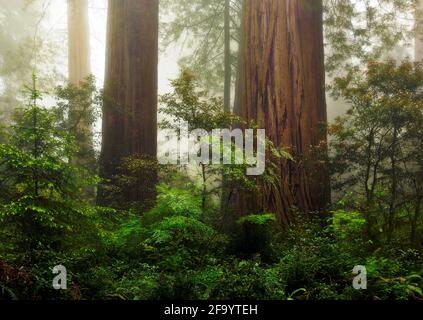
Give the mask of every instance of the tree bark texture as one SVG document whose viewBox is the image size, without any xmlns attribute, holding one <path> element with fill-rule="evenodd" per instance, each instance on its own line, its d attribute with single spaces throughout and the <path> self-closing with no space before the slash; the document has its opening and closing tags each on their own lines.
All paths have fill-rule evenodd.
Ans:
<svg viewBox="0 0 423 320">
<path fill-rule="evenodd" d="M 104 90 L 106 101 L 103 112 L 103 136 L 101 160 L 101 176 L 107 179 L 122 173 L 119 168 L 123 159 L 127 157 L 149 157 L 156 160 L 157 154 L 157 111 L 158 71 L 158 24 L 159 0 L 109 0 L 108 29 L 105 85 Z M 139 174 L 140 183 L 137 187 L 126 191 L 126 201 L 143 201 L 148 202 L 154 200 L 157 173 L 152 169 Z"/>
<path fill-rule="evenodd" d="M 316 154 L 327 154 L 327 136 L 326 127 L 327 119 L 325 95 L 325 82 L 322 4 L 322 0 L 249 0 L 244 2 L 240 62 L 240 69 L 235 110 L 247 123 L 254 121 L 260 128 L 264 128 L 268 137 L 276 146 L 285 148 L 294 156 L 295 161 L 281 161 L 279 168 L 280 182 L 276 185 L 264 185 L 265 191 L 260 199 L 256 199 L 254 206 L 248 199 L 240 199 L 241 210 L 250 215 L 252 209 L 276 213 L 280 223 L 286 226 L 295 221 L 295 209 L 307 214 L 323 209 L 330 200 L 330 192 L 329 177 L 323 160 Z"/>
</svg>

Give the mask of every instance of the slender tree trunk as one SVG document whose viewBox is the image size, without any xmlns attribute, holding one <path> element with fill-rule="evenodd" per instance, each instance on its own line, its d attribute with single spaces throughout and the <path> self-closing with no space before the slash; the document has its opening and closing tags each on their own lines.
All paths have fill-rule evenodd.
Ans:
<svg viewBox="0 0 423 320">
<path fill-rule="evenodd" d="M 69 81 L 73 86 L 78 86 L 91 75 L 90 59 L 89 25 L 88 8 L 88 0 L 68 0 L 68 57 Z M 88 106 L 82 106 L 71 101 L 69 120 L 70 127 L 75 127 L 75 134 L 79 149 L 75 157 L 71 162 L 93 172 L 96 168 L 96 163 L 93 139 L 93 126 L 90 114 L 93 110 L 83 110 Z M 84 189 L 86 196 L 93 201 L 95 197 L 95 187 L 88 187 Z"/>
<path fill-rule="evenodd" d="M 419 0 L 417 4 L 416 14 L 415 15 L 416 25 L 418 32 L 415 39 L 415 62 L 423 62 L 423 0 Z M 416 194 L 416 202 L 414 208 L 414 213 L 411 224 L 411 230 L 410 239 L 412 244 L 416 244 L 417 240 L 417 228 L 418 222 L 422 213 L 422 205 L 423 197 L 420 192 L 421 190 L 417 181 L 414 181 L 415 188 Z"/>
<path fill-rule="evenodd" d="M 397 203 L 398 185 L 397 160 L 397 151 L 398 137 L 397 118 L 395 114 L 393 121 L 394 126 L 393 133 L 392 150 L 390 151 L 391 173 L 391 185 L 390 189 L 391 194 L 390 196 L 388 217 L 387 226 L 387 238 L 388 242 L 391 242 L 393 237 L 396 212 Z"/>
<path fill-rule="evenodd" d="M 245 68 L 244 54 L 245 48 L 245 34 L 247 30 L 245 24 L 246 22 L 244 18 L 246 14 L 245 12 L 246 8 L 246 0 L 241 0 L 241 15 L 240 13 L 241 18 L 239 34 L 239 40 L 237 58 L 237 62 L 235 90 L 235 99 L 234 104 L 233 113 L 237 115 L 241 115 L 241 99 L 242 91 L 241 79 L 245 79 L 244 78 L 243 72 Z"/>
<path fill-rule="evenodd" d="M 90 62 L 89 33 L 88 0 L 68 0 L 68 58 L 69 82 L 75 86 L 79 86 L 91 73 Z M 94 153 L 92 131 L 92 124 L 84 117 L 80 118 L 80 113 L 87 113 L 87 110 L 83 110 L 79 104 L 71 104 L 70 125 L 74 126 L 77 120 L 76 132 L 78 144 L 80 149 L 75 160 L 76 164 L 93 167 Z"/>
<path fill-rule="evenodd" d="M 107 101 L 104 106 L 103 115 L 103 136 L 101 162 L 101 174 L 103 178 L 111 178 L 122 173 L 120 169 L 121 163 L 125 157 L 137 156 L 157 159 L 157 103 L 158 69 L 158 24 L 159 0 L 109 0 L 107 52 L 105 87 L 105 96 Z M 157 176 L 156 170 L 152 168 L 137 176 L 140 181 L 139 185 L 124 192 L 124 200 L 142 202 L 149 206 L 154 202 Z M 99 198 L 100 203 L 108 202 L 106 192 L 103 191 Z"/>
<path fill-rule="evenodd" d="M 317 151 L 323 155 L 327 153 L 325 86 L 322 10 L 322 0 L 247 0 L 244 4 L 243 24 L 244 28 L 241 43 L 240 76 L 235 111 L 249 123 L 252 119 L 262 128 L 266 129 L 266 133 L 276 146 L 287 148 L 295 156 L 296 162 L 284 161 L 280 163 L 279 172 L 281 180 L 278 186 L 266 185 L 263 199 L 258 200 L 255 207 L 267 212 L 275 212 L 281 224 L 286 225 L 292 223 L 295 219 L 293 207 L 305 213 L 321 210 L 330 202 L 329 177 L 324 163 L 316 157 Z M 252 210 L 245 199 L 241 199 L 241 211 Z"/>
<path fill-rule="evenodd" d="M 68 61 L 69 65 L 69 82 L 75 85 L 78 85 L 91 74 L 89 40 L 89 29 L 88 6 L 88 0 L 68 0 L 68 25 L 69 43 L 68 47 L 69 53 L 69 57 Z"/>
<path fill-rule="evenodd" d="M 423 61 L 423 26 L 422 28 L 423 22 L 422 23 L 423 15 L 423 0 L 419 0 L 417 7 L 415 18 L 416 20 L 417 28 L 419 32 L 416 36 L 415 43 L 415 60 L 419 62 Z"/>
<path fill-rule="evenodd" d="M 417 238 L 417 228 L 418 224 L 421 214 L 421 210 L 423 198 L 422 196 L 418 196 L 416 200 L 415 199 L 414 211 L 411 223 L 411 227 L 410 240 L 412 244 L 416 244 L 418 239 Z"/>
<path fill-rule="evenodd" d="M 230 229 L 225 230 L 227 231 L 231 229 L 235 223 L 238 216 L 231 214 L 237 211 L 241 200 L 241 196 L 236 187 L 227 177 L 223 176 L 223 189 L 221 205 L 221 211 L 225 218 L 225 227 Z M 241 19 L 241 24 L 239 30 L 239 46 L 237 60 L 235 91 L 235 96 L 233 110 L 234 115 L 241 115 L 241 83 L 240 83 L 243 73 L 243 42 L 244 37 L 243 37 L 245 29 L 244 26 L 244 19 Z M 240 16 L 244 18 L 245 4 L 246 0 L 239 0 L 241 8 Z"/>
<path fill-rule="evenodd" d="M 35 94 L 32 102 L 33 116 L 33 122 L 34 140 L 33 157 L 36 159 L 40 158 L 39 157 L 39 137 L 40 131 L 38 127 L 38 119 L 37 98 Z M 37 199 L 39 196 L 39 174 L 37 169 L 36 168 L 33 172 L 34 190 L 34 195 Z M 34 73 L 33 76 L 33 88 L 32 88 L 35 93 L 36 90 L 36 77 Z"/>
<path fill-rule="evenodd" d="M 230 13 L 230 0 L 225 0 L 225 14 L 224 31 L 225 43 L 224 47 L 225 63 L 224 61 L 225 66 L 224 93 L 224 107 L 226 112 L 231 112 L 231 96 L 232 76 L 231 41 L 231 36 Z"/>
</svg>

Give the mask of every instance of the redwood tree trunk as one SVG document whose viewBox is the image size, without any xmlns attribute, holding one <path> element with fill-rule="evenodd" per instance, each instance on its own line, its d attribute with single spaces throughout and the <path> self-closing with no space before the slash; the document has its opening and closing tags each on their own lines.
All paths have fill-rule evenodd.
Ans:
<svg viewBox="0 0 423 320">
<path fill-rule="evenodd" d="M 241 211 L 259 210 L 276 213 L 281 224 L 287 225 L 295 221 L 294 207 L 306 214 L 320 210 L 326 206 L 330 199 L 329 179 L 326 168 L 320 159 L 327 151 L 325 83 L 322 10 L 322 0 L 248 0 L 244 2 L 243 29 L 241 44 L 240 75 L 235 112 L 248 122 L 253 120 L 262 128 L 266 129 L 266 133 L 276 146 L 285 147 L 294 156 L 296 161 L 282 161 L 279 166 L 281 182 L 276 186 L 265 185 L 262 199 L 257 200 L 256 206 L 246 205 L 247 201 L 241 199 Z"/>
<path fill-rule="evenodd" d="M 77 85 L 91 74 L 90 61 L 89 36 L 88 2 L 88 0 L 68 0 L 68 27 L 69 43 L 68 47 L 69 55 L 68 61 L 69 67 L 69 80 L 72 84 Z"/>
<path fill-rule="evenodd" d="M 103 178 L 111 178 L 122 173 L 119 167 L 125 157 L 149 157 L 156 160 L 157 154 L 157 103 L 158 69 L 158 0 L 109 0 L 108 30 L 105 87 L 105 95 L 106 101 L 103 112 L 103 134 L 101 164 L 101 174 Z M 140 183 L 134 188 L 125 191 L 124 200 L 149 203 L 155 198 L 156 172 L 152 167 L 148 172 L 143 172 L 138 176 Z M 107 196 L 103 190 L 99 200 L 102 204 L 107 203 Z"/>
</svg>

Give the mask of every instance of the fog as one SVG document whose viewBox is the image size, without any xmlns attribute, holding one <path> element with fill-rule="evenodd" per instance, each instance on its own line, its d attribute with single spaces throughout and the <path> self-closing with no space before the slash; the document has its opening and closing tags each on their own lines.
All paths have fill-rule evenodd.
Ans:
<svg viewBox="0 0 423 320">
<path fill-rule="evenodd" d="M 107 14 L 107 0 L 89 0 L 90 41 L 91 66 L 93 75 L 96 77 L 98 85 L 101 87 L 104 81 L 105 59 L 105 53 Z M 51 35 L 55 34 L 59 41 L 67 41 L 66 32 L 67 34 L 67 0 L 51 0 L 48 2 L 49 9 L 49 13 L 47 17 L 44 21 L 44 27 L 49 30 L 47 35 Z M 170 91 L 169 80 L 175 78 L 178 74 L 179 70 L 178 61 L 180 56 L 182 56 L 182 48 L 177 45 L 172 48 L 160 54 L 159 65 L 159 95 Z M 65 47 L 63 52 L 58 52 L 66 63 L 67 51 Z M 67 63 L 57 67 L 59 67 L 65 75 L 67 71 Z"/>
<path fill-rule="evenodd" d="M 0 13 L 0 24 L 5 22 L 6 16 L 5 12 L 10 11 L 17 15 L 21 15 L 20 19 L 10 20 L 10 23 L 20 23 L 16 27 L 26 29 L 26 35 L 32 37 L 36 35 L 41 38 L 42 43 L 38 50 L 45 50 L 49 44 L 53 51 L 54 59 L 49 60 L 46 66 L 38 66 L 47 74 L 59 73 L 55 80 L 65 81 L 68 73 L 67 26 L 67 0 L 41 0 L 29 1 L 30 5 L 38 9 L 37 14 L 30 20 L 27 16 L 32 12 L 13 12 L 19 5 L 24 6 L 27 0 L 20 0 L 12 4 L 9 0 L 1 0 L 0 4 L 5 11 Z M 90 44 L 90 56 L 92 73 L 95 77 L 99 88 L 103 86 L 104 81 L 105 61 L 106 28 L 107 20 L 107 0 L 89 0 Z M 194 53 L 186 46 L 182 46 L 187 39 L 182 39 L 169 46 L 166 51 L 161 50 L 159 57 L 159 75 L 158 90 L 160 94 L 171 91 L 170 80 L 176 78 L 180 70 L 178 62 L 182 57 L 186 57 L 188 53 Z M 328 95 L 327 100 L 329 121 L 333 121 L 336 117 L 343 114 L 348 107 L 343 101 L 335 101 Z M 395 50 L 385 53 L 385 58 L 392 58 L 400 60 L 404 58 L 413 56 L 413 48 L 399 44 Z M 402 19 L 405 24 L 413 25 L 413 18 L 398 15 L 397 19 Z M 0 93 L 4 91 L 6 87 L 4 79 L 0 75 Z M 362 5 L 358 0 L 357 8 L 361 9 Z M 161 19 L 166 21 L 166 16 L 161 15 Z M 29 79 L 30 75 L 28 71 L 25 80 Z M 11 30 L 16 26 L 8 25 Z M 232 99 L 233 101 L 234 90 L 232 90 Z M 332 81 L 329 76 L 327 82 Z"/>
<path fill-rule="evenodd" d="M 153 312 L 164 315 L 200 314 L 195 301 L 257 300 L 249 315 L 270 311 L 260 307 L 260 301 L 423 300 L 423 63 L 422 16 L 415 4 L 423 0 L 0 0 L 0 300 L 48 301 L 151 300 L 191 301 L 189 308 L 173 306 Z M 239 309 L 215 307 L 215 315 L 249 314 Z"/>
</svg>

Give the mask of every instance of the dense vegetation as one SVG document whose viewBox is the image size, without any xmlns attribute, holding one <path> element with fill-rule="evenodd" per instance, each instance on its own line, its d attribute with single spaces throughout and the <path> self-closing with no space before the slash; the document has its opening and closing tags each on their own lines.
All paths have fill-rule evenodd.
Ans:
<svg viewBox="0 0 423 320">
<path fill-rule="evenodd" d="M 372 300 L 423 300 L 423 57 L 422 18 L 423 0 L 66 0 L 60 5 L 67 8 L 67 31 L 61 32 L 46 23 L 53 2 L 41 0 L 0 0 L 0 300 L 137 300 L 176 299 Z M 176 135 L 212 132 L 215 128 L 241 132 L 245 129 L 264 129 L 264 172 L 257 176 L 247 175 L 247 154 L 237 162 L 233 156 L 249 148 L 256 157 L 260 148 L 217 136 L 198 135 L 189 143 L 203 153 L 203 145 L 221 151 L 220 164 L 191 155 L 191 164 L 163 164 L 159 160 L 166 145 L 165 130 L 175 130 Z M 104 85 L 99 90 L 90 49 L 100 50 L 88 28 L 98 25 L 91 11 L 107 4 L 108 15 Z M 158 96 L 159 78 L 158 61 L 176 47 L 182 51 L 170 57 L 181 66 L 180 76 L 173 75 L 168 93 Z M 57 266 L 66 267 L 67 289 L 54 288 Z M 357 289 L 357 276 L 366 276 L 366 289 Z M 67 50 L 68 75 L 64 75 L 62 55 Z M 341 117 L 332 119 L 336 99 Z M 186 123 L 188 132 L 177 131 Z M 54 17 L 55 23 L 62 23 L 63 17 Z"/>
<path fill-rule="evenodd" d="M 190 168 L 160 165 L 157 204 L 151 209 L 143 211 L 141 203 L 114 203 L 113 208 L 100 207 L 93 204 L 88 191 L 98 183 L 95 170 L 71 160 L 77 156 L 76 136 L 81 133 L 71 129 L 66 108 L 76 102 L 82 103 L 90 96 L 98 97 L 90 104 L 101 103 L 101 96 L 88 79 L 82 90 L 73 86 L 57 89 L 56 106 L 40 107 L 42 96 L 37 89 L 37 80 L 26 90 L 27 106 L 16 109 L 13 124 L 2 128 L 0 150 L 0 298 L 5 299 L 316 299 L 423 299 L 423 218 L 421 214 L 422 190 L 422 99 L 423 73 L 419 65 L 406 61 L 397 66 L 393 63 L 374 63 L 365 72 L 357 71 L 335 81 L 335 92 L 352 104 L 348 114 L 331 126 L 332 140 L 329 160 L 336 196 L 327 214 L 304 215 L 298 212 L 296 222 L 288 228 L 282 228 L 272 213 L 251 212 L 241 218 L 225 199 L 233 186 L 228 181 L 234 181 L 238 190 L 260 193 L 260 185 L 243 175 L 244 165 Z M 224 112 L 222 100 L 212 97 L 198 87 L 193 76 L 186 70 L 173 84 L 176 92 L 162 97 L 163 113 L 176 119 L 189 121 L 193 128 L 201 124 L 204 128 L 238 123 L 239 119 Z M 136 157 L 124 160 L 125 174 L 107 182 L 116 194 L 139 178 L 139 170 L 157 165 Z M 69 290 L 57 292 L 52 287 L 52 268 L 61 263 L 69 272 Z M 354 290 L 352 269 L 357 265 L 367 266 L 368 290 Z M 269 145 L 272 158 L 293 160 L 286 152 Z M 274 180 L 271 161 L 262 179 Z M 169 127 L 172 123 L 164 121 L 161 126 Z M 94 113 L 84 114 L 80 117 L 92 117 Z M 206 178 L 215 182 L 206 186 Z M 221 183 L 222 174 L 226 182 Z"/>
</svg>

